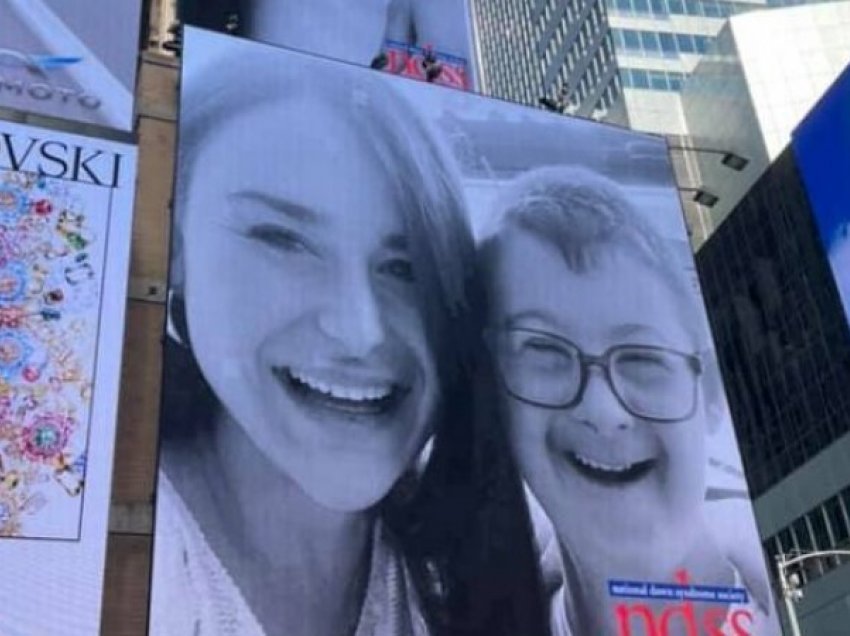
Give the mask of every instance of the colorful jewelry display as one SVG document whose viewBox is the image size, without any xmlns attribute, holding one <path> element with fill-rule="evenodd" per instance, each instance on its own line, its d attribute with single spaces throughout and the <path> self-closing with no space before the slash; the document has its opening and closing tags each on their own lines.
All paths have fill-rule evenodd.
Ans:
<svg viewBox="0 0 850 636">
<path fill-rule="evenodd" d="M 61 526 L 77 529 L 84 482 L 99 301 L 99 265 L 92 262 L 91 250 L 97 239 L 89 226 L 83 199 L 74 193 L 75 184 L 31 174 L 6 171 L 0 173 L 0 538 L 38 536 L 46 525 L 44 519 L 54 513 L 55 502 L 67 497 L 75 501 L 76 518 Z M 65 516 L 70 508 L 59 506 Z"/>
</svg>

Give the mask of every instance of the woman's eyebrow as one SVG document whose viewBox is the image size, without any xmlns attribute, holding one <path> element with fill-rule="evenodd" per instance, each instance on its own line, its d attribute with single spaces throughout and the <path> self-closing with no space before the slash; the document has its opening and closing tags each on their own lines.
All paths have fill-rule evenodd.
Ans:
<svg viewBox="0 0 850 636">
<path fill-rule="evenodd" d="M 397 233 L 386 236 L 381 242 L 382 246 L 387 249 L 400 252 L 406 252 L 409 248 L 409 242 L 406 235 Z"/>
<path fill-rule="evenodd" d="M 251 202 L 259 204 L 284 215 L 295 222 L 313 225 L 318 224 L 321 220 L 321 216 L 313 209 L 309 207 L 286 199 L 273 196 L 262 192 L 250 190 L 240 191 L 228 195 L 228 199 L 235 200 L 241 202 Z"/>
</svg>

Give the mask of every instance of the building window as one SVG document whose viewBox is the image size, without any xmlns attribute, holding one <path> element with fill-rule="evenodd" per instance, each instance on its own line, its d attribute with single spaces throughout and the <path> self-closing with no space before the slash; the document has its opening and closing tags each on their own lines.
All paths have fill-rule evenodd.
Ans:
<svg viewBox="0 0 850 636">
<path fill-rule="evenodd" d="M 648 75 L 646 71 L 641 69 L 631 69 L 630 76 L 631 74 L 631 85 L 636 88 L 649 88 L 649 80 Z"/>
<path fill-rule="evenodd" d="M 693 40 L 691 36 L 687 34 L 677 34 L 675 36 L 678 48 L 679 51 L 683 53 L 695 53 L 696 51 L 695 45 Z"/>
<path fill-rule="evenodd" d="M 641 69 L 620 68 L 620 75 L 622 86 L 626 88 L 638 88 L 668 91 L 677 91 L 681 90 L 685 77 L 683 73 L 664 71 L 649 71 Z"/>
<path fill-rule="evenodd" d="M 822 509 L 819 505 L 807 514 L 815 545 L 815 549 L 822 550 L 828 550 L 834 547 L 830 538 L 827 528 Z"/>
<path fill-rule="evenodd" d="M 850 528 L 848 525 L 847 515 L 840 496 L 836 495 L 825 502 L 824 508 L 831 533 L 836 546 L 841 546 L 846 545 L 850 536 Z"/>
<path fill-rule="evenodd" d="M 660 90 L 664 91 L 668 90 L 668 86 L 666 73 L 662 71 L 647 71 L 650 87 L 655 90 Z"/>
<path fill-rule="evenodd" d="M 695 46 L 698 53 L 702 54 L 706 53 L 710 45 L 712 38 L 707 36 L 697 35 L 693 35 Z"/>
<path fill-rule="evenodd" d="M 671 33 L 659 33 L 659 37 L 662 54 L 666 57 L 678 57 L 678 52 L 674 35 Z"/>
</svg>

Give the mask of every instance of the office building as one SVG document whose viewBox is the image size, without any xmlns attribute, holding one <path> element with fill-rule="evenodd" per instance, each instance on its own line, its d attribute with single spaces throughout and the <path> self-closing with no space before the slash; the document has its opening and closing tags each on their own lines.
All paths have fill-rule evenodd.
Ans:
<svg viewBox="0 0 850 636">
<path fill-rule="evenodd" d="M 536 106 L 542 98 L 570 113 L 670 136 L 674 164 L 694 249 L 699 247 L 786 142 L 791 128 L 846 63 L 850 33 L 845 20 L 850 3 L 844 2 L 772 10 L 796 2 L 696 0 L 472 0 L 477 39 L 477 69 L 483 93 Z M 773 64 L 774 75 L 782 75 L 782 91 L 766 90 L 763 79 L 747 70 L 773 65 L 772 60 L 792 60 L 787 64 Z M 783 112 L 779 120 L 762 127 L 752 121 L 756 115 L 769 119 L 774 112 Z M 771 136 L 772 156 L 767 152 L 763 134 Z"/>
<path fill-rule="evenodd" d="M 850 61 L 850 2 L 841 1 L 748 13 L 730 18 L 717 36 L 715 47 L 701 59 L 684 86 L 681 99 L 690 146 L 734 153 L 748 161 L 741 171 L 732 171 L 720 161 L 717 152 L 694 152 L 693 159 L 700 188 L 718 198 L 712 208 L 703 207 L 699 216 L 693 220 L 692 227 L 698 242 L 714 230 L 772 161 L 777 158 L 790 141 L 792 130 Z"/>
<path fill-rule="evenodd" d="M 472 7 L 477 39 L 478 70 L 481 90 L 484 94 L 536 106 L 542 96 L 555 99 L 567 94 L 569 102 L 568 111 L 578 115 L 603 117 L 619 99 L 620 83 L 614 53 L 614 44 L 608 22 L 604 0 L 548 0 L 533 2 L 526 0 L 473 0 Z"/>
<path fill-rule="evenodd" d="M 840 231 L 846 224 L 846 198 L 835 196 L 834 190 L 844 187 L 828 167 L 846 165 L 850 157 L 850 123 L 840 124 L 840 115 L 850 104 L 850 69 L 837 84 L 843 101 L 837 103 L 831 90 L 796 133 L 794 146 L 782 151 L 697 254 L 697 262 L 731 408 L 766 555 L 772 562 L 779 553 L 787 556 L 850 549 L 850 399 L 850 332 L 837 281 L 847 277 L 847 268 L 834 259 L 835 249 L 824 230 L 824 219 Z M 837 636 L 845 633 L 850 617 L 850 558 L 843 556 L 810 557 L 789 572 L 801 584 L 802 598 L 795 606 L 806 636 Z M 820 126 L 820 139 L 812 138 L 810 121 Z M 798 141 L 808 139 L 805 152 Z"/>
<path fill-rule="evenodd" d="M 498 97 L 535 105 L 541 96 L 557 97 L 566 84 L 576 113 L 585 116 L 593 115 L 640 130 L 669 134 L 687 133 L 680 96 L 683 83 L 709 49 L 728 16 L 752 10 L 787 3 L 761 0 L 747 2 L 724 0 L 473 0 L 473 9 L 479 48 L 478 53 L 483 92 Z"/>
</svg>

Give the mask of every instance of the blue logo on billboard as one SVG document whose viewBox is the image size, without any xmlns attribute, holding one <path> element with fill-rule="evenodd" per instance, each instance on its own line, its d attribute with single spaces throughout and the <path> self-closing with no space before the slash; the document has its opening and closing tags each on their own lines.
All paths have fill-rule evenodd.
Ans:
<svg viewBox="0 0 850 636">
<path fill-rule="evenodd" d="M 101 101 L 99 97 L 87 93 L 83 90 L 55 84 L 50 77 L 53 71 L 69 68 L 84 61 L 83 57 L 54 55 L 35 55 L 12 49 L 0 49 L 0 98 L 4 92 L 16 96 L 25 96 L 38 101 L 57 101 L 63 103 L 75 102 L 85 109 L 93 110 L 100 107 Z M 17 77 L 4 76 L 2 72 L 7 69 L 14 70 L 24 70 L 31 79 L 27 79 L 19 73 Z"/>
<path fill-rule="evenodd" d="M 46 55 L 33 55 L 10 49 L 0 49 L 0 67 L 11 67 L 24 68 L 32 74 L 42 77 L 46 77 L 48 71 L 64 68 L 74 65 L 81 62 L 83 58 L 79 57 Z"/>
</svg>

